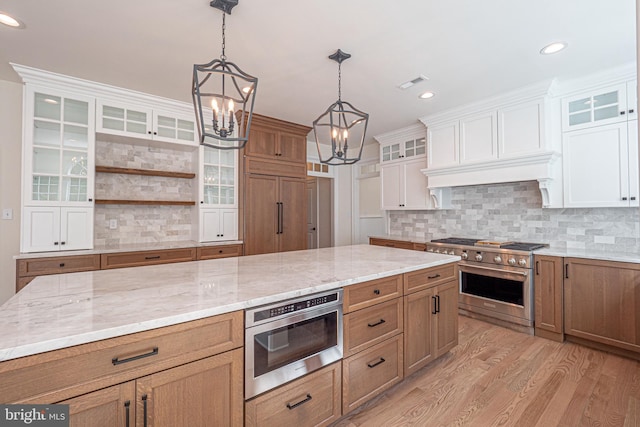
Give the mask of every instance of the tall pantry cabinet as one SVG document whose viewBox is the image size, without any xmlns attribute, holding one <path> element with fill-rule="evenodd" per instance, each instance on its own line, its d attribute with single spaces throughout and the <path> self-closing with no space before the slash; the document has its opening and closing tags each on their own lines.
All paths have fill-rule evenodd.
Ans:
<svg viewBox="0 0 640 427">
<path fill-rule="evenodd" d="M 245 255 L 249 255 L 306 249 L 307 229 L 306 176 L 306 137 L 312 128 L 305 126 L 254 114 L 252 120 L 249 139 L 244 149 L 244 168 L 245 224 L 244 241 Z"/>
</svg>

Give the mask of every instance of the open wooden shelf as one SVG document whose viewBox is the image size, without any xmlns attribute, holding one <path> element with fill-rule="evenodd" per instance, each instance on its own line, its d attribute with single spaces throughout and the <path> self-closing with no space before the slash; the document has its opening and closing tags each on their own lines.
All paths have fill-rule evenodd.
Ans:
<svg viewBox="0 0 640 427">
<path fill-rule="evenodd" d="M 176 201 L 154 200 L 129 200 L 107 199 L 96 199 L 94 204 L 105 205 L 109 204 L 118 205 L 116 204 L 125 205 L 156 205 L 179 206 L 191 206 L 195 205 L 195 201 Z"/>
<path fill-rule="evenodd" d="M 96 166 L 95 169 L 96 172 L 117 174 L 130 174 L 135 175 L 154 176 L 176 178 L 192 179 L 196 177 L 195 173 L 189 173 L 168 171 L 156 170 L 140 169 L 130 168 L 126 168 L 107 166 Z"/>
</svg>

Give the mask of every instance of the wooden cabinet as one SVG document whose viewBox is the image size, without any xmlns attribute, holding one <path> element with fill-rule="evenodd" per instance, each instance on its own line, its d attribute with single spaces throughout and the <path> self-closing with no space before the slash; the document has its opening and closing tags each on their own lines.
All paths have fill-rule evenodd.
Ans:
<svg viewBox="0 0 640 427">
<path fill-rule="evenodd" d="M 215 259 L 220 258 L 232 257 L 241 256 L 243 252 L 243 244 L 233 244 L 231 245 L 210 246 L 200 247 L 197 248 L 197 260 Z"/>
<path fill-rule="evenodd" d="M 342 378 L 341 361 L 328 366 L 246 402 L 245 407 L 245 427 L 273 426 L 325 426 L 337 420 L 341 415 L 341 382 Z"/>
<path fill-rule="evenodd" d="M 403 328 L 403 302 L 401 298 L 395 298 L 395 299 L 344 315 L 344 357 L 350 356 L 360 351 L 396 335 L 402 332 Z"/>
<path fill-rule="evenodd" d="M 416 245 L 412 242 L 402 241 L 398 240 L 394 240 L 374 238 L 369 238 L 369 245 L 375 245 L 389 247 L 405 249 L 409 249 L 413 250 Z"/>
<path fill-rule="evenodd" d="M 343 301 L 344 313 L 348 313 L 378 304 L 387 301 L 393 300 L 403 295 L 403 279 L 401 275 L 396 275 L 390 277 L 373 280 L 346 287 L 343 291 Z"/>
<path fill-rule="evenodd" d="M 535 335 L 562 342 L 564 340 L 563 329 L 563 258 L 550 256 L 535 255 L 534 298 L 534 311 Z"/>
<path fill-rule="evenodd" d="M 565 308 L 564 313 L 564 327 L 566 336 L 575 337 L 597 343 L 603 344 L 635 353 L 640 353 L 640 265 L 636 264 L 572 258 L 565 258 L 564 297 Z"/>
<path fill-rule="evenodd" d="M 405 290 L 404 303 L 404 367 L 405 375 L 410 375 L 447 352 L 458 344 L 458 295 L 457 264 L 448 264 L 447 265 L 405 274 L 404 281 Z"/>
<path fill-rule="evenodd" d="M 58 403 L 69 405 L 70 426 L 78 427 L 117 427 L 132 426 L 136 425 L 135 407 L 136 405 L 136 394 L 135 381 L 130 381 L 125 383 L 113 386 L 60 402 Z"/>
<path fill-rule="evenodd" d="M 171 249 L 152 251 L 122 252 L 101 254 L 101 269 L 106 269 L 162 264 L 175 262 L 196 261 L 196 247 L 191 248 Z"/>
<path fill-rule="evenodd" d="M 245 254 L 249 255 L 306 249 L 307 240 L 306 191 L 306 181 L 302 179 L 252 174 L 247 174 L 245 182 L 245 234 L 244 238 Z"/>
<path fill-rule="evenodd" d="M 81 255 L 58 257 L 34 258 L 20 259 L 16 261 L 16 272 L 17 278 L 16 293 L 20 290 L 36 277 L 42 275 L 98 270 L 100 269 L 100 255 Z"/>
</svg>

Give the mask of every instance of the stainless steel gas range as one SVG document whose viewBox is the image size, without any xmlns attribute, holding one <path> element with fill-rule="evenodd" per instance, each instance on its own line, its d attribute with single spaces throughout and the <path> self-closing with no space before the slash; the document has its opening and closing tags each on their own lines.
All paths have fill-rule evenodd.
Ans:
<svg viewBox="0 0 640 427">
<path fill-rule="evenodd" d="M 430 241 L 427 245 L 426 251 L 460 256 L 462 260 L 459 264 L 459 309 L 462 314 L 478 315 L 485 319 L 496 319 L 523 327 L 531 333 L 534 325 L 533 294 L 533 250 L 548 246 L 546 244 L 514 242 L 503 242 L 479 239 L 457 238 L 447 238 Z"/>
</svg>

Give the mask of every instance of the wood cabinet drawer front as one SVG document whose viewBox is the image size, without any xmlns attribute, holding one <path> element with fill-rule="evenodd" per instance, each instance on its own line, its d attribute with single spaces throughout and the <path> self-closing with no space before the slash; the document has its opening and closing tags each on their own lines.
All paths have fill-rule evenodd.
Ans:
<svg viewBox="0 0 640 427">
<path fill-rule="evenodd" d="M 100 255 L 83 255 L 59 257 L 55 257 L 28 259 L 23 259 L 17 260 L 17 273 L 19 277 L 44 275 L 75 272 L 96 270 L 100 269 Z"/>
<path fill-rule="evenodd" d="M 296 163 L 284 161 L 261 159 L 245 157 L 245 173 L 252 173 L 266 175 L 294 177 L 306 177 L 306 163 Z"/>
<path fill-rule="evenodd" d="M 200 260 L 223 258 L 230 257 L 241 256 L 243 251 L 243 245 L 239 244 L 235 244 L 233 245 L 215 246 L 205 247 L 201 247 L 197 248 L 197 259 Z"/>
<path fill-rule="evenodd" d="M 403 332 L 403 302 L 400 298 L 361 310 L 344 315 L 344 357 L 352 355 L 386 339 Z"/>
<path fill-rule="evenodd" d="M 262 426 L 325 426 L 341 417 L 341 362 L 338 362 L 274 390 L 259 396 L 245 403 L 245 427 Z"/>
<path fill-rule="evenodd" d="M 441 284 L 458 278 L 458 273 L 457 262 L 430 268 L 404 274 L 404 290 L 405 294 L 417 291 Z"/>
<path fill-rule="evenodd" d="M 350 286 L 344 287 L 344 312 L 346 313 L 372 306 L 379 303 L 397 298 L 402 296 L 402 287 L 403 279 L 402 275 L 397 275 L 389 277 L 366 282 Z"/>
<path fill-rule="evenodd" d="M 403 366 L 402 333 L 369 349 L 343 360 L 343 412 L 347 413 L 402 380 L 403 376 Z"/>
<path fill-rule="evenodd" d="M 0 397 L 1 402 L 18 402 L 22 401 L 51 403 L 179 365 L 243 346 L 243 315 L 241 311 L 100 341 L 3 362 L 0 366 L 0 375 L 4 379 Z"/>
<path fill-rule="evenodd" d="M 118 268 L 179 262 L 192 261 L 196 259 L 196 248 L 186 248 L 182 249 L 178 249 L 151 251 L 117 253 L 101 254 L 101 268 L 104 269 Z"/>
<path fill-rule="evenodd" d="M 391 240 L 372 238 L 370 238 L 370 244 L 375 245 L 389 247 L 405 249 L 409 249 L 414 250 L 414 243 L 410 242 Z"/>
</svg>

